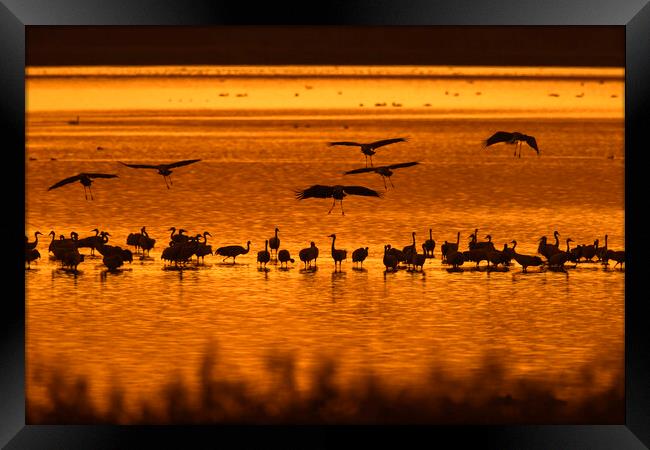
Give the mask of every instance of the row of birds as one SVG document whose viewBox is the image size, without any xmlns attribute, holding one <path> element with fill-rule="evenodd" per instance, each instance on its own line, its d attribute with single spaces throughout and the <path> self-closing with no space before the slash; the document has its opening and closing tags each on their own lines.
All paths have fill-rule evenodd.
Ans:
<svg viewBox="0 0 650 450">
<path fill-rule="evenodd" d="M 407 138 L 400 137 L 365 143 L 349 141 L 328 142 L 328 146 L 347 146 L 358 147 L 365 158 L 366 167 L 343 172 L 347 175 L 374 172 L 382 178 L 386 190 L 388 190 L 386 178 L 394 188 L 394 185 L 391 178 L 394 170 L 414 166 L 420 163 L 416 161 L 399 163 L 374 167 L 372 159 L 378 149 L 388 145 L 407 141 Z M 308 188 L 294 191 L 297 200 L 301 200 L 309 198 L 333 198 L 334 202 L 327 214 L 330 214 L 338 201 L 340 202 L 342 215 L 344 215 L 343 204 L 343 198 L 348 195 L 353 195 L 375 197 L 382 197 L 378 191 L 363 186 L 349 185 L 313 185 Z M 515 145 L 514 155 L 521 157 L 521 146 L 524 141 L 539 154 L 539 150 L 535 137 L 516 132 L 498 131 L 483 142 L 485 147 L 500 143 Z M 92 201 L 93 199 L 91 187 L 94 178 L 118 178 L 117 174 L 83 172 L 58 181 L 47 189 L 49 191 L 77 181 L 83 185 L 86 200 L 88 200 L 88 192 Z M 164 164 L 131 164 L 118 161 L 122 165 L 136 169 L 153 169 L 164 178 L 167 189 L 172 186 L 171 175 L 173 169 L 202 161 L 198 159 L 190 159 Z M 368 167 L 368 157 L 370 161 L 370 167 Z"/>
<path fill-rule="evenodd" d="M 516 251 L 517 241 L 511 240 L 512 248 L 506 242 L 501 250 L 496 250 L 490 235 L 485 236 L 486 241 L 478 241 L 478 229 L 468 236 L 470 240 L 467 251 L 460 251 L 460 231 L 455 243 L 446 241 L 440 246 L 443 263 L 451 265 L 455 271 L 466 262 L 475 262 L 477 268 L 481 261 L 486 261 L 488 267 L 509 266 L 513 259 L 526 271 L 528 267 L 547 265 L 549 268 L 563 270 L 565 263 L 593 262 L 594 257 L 605 264 L 612 260 L 622 267 L 625 261 L 625 250 L 617 251 L 608 248 L 608 235 L 605 235 L 605 245 L 600 248 L 598 238 L 591 244 L 585 244 L 570 248 L 571 238 L 566 238 L 566 250 L 560 249 L 559 231 L 554 232 L 555 243 L 549 243 L 546 236 L 540 237 L 537 251 L 542 256 L 521 254 Z M 133 253 L 128 249 L 108 244 L 110 233 L 95 228 L 95 235 L 81 238 L 73 230 L 69 239 L 62 235 L 57 240 L 55 231 L 50 232 L 51 239 L 48 249 L 64 268 L 76 271 L 79 264 L 84 261 L 84 256 L 79 252 L 79 248 L 89 248 L 93 256 L 96 249 L 102 256 L 104 265 L 110 270 L 116 270 L 126 262 L 133 262 Z M 234 265 L 238 256 L 249 253 L 251 240 L 245 246 L 235 245 L 219 247 L 214 251 L 208 243 L 209 232 L 193 235 L 184 234 L 187 230 L 171 227 L 169 246 L 162 250 L 161 258 L 164 262 L 182 268 L 192 261 L 194 255 L 197 263 L 208 255 L 222 255 L 224 262 L 231 257 Z M 404 263 L 407 269 L 422 271 L 426 260 L 434 257 L 436 243 L 429 228 L 429 238 L 421 246 L 423 253 L 417 253 L 416 233 L 412 231 L 412 243 L 400 250 L 388 244 L 384 245 L 383 263 L 387 271 L 397 271 L 400 263 Z M 274 255 L 281 267 L 295 262 L 288 249 L 280 249 L 279 228 L 275 228 L 273 236 L 265 241 L 265 249 L 257 252 L 257 263 L 265 268 Z M 134 246 L 136 253 L 141 253 L 143 258 L 155 246 L 156 240 L 151 238 L 143 225 L 139 233 L 130 233 L 126 240 L 127 246 Z M 301 249 L 298 257 L 304 264 L 305 269 L 316 267 L 319 250 L 312 240 L 309 247 Z M 25 235 L 25 260 L 28 269 L 31 262 L 41 257 L 37 248 L 40 231 L 36 231 L 33 243 Z M 347 260 L 347 250 L 335 248 L 336 234 L 332 234 L 331 253 L 336 269 L 341 267 L 342 261 Z M 352 261 L 361 266 L 368 255 L 368 247 L 360 247 L 352 252 Z"/>
</svg>

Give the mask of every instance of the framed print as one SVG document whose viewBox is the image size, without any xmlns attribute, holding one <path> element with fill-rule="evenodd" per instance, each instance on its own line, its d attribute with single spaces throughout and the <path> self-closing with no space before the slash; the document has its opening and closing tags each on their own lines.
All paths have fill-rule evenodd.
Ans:
<svg viewBox="0 0 650 450">
<path fill-rule="evenodd" d="M 5 304 L 8 321 L 3 349 L 3 444 L 8 448 L 135 447 L 140 439 L 176 446 L 198 437 L 208 443 L 226 439 L 262 445 L 270 439 L 298 443 L 335 442 L 352 434 L 384 444 L 445 438 L 503 448 L 643 448 L 650 443 L 645 301 L 639 286 L 639 184 L 647 110 L 650 7 L 642 1 L 593 5 L 505 2 L 497 10 L 485 2 L 438 4 L 323 4 L 320 15 L 229 4 L 155 2 L 117 3 L 5 1 L 2 7 L 4 119 L 9 170 L 4 178 L 7 217 L 24 217 L 5 231 L 14 243 L 20 226 L 25 235 L 24 268 L 6 259 L 7 282 L 15 293 Z M 624 248 L 632 247 L 630 271 Z"/>
</svg>

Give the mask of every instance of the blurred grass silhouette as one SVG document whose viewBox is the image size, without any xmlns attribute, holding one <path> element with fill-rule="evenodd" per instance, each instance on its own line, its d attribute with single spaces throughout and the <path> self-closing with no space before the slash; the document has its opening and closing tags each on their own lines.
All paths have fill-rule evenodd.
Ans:
<svg viewBox="0 0 650 450">
<path fill-rule="evenodd" d="M 457 380 L 436 369 L 431 370 L 425 383 L 411 388 L 391 387 L 370 371 L 360 375 L 344 388 L 336 383 L 337 363 L 325 357 L 311 374 L 309 389 L 301 391 L 297 388 L 295 360 L 290 356 L 269 357 L 266 365 L 271 388 L 261 394 L 250 381 L 228 381 L 220 370 L 214 347 L 209 347 L 198 370 L 199 390 L 194 392 L 178 378 L 164 385 L 156 402 L 142 401 L 135 411 L 126 409 L 124 393 L 116 386 L 111 389 L 107 408 L 100 409 L 93 404 L 89 391 L 88 381 L 81 376 L 71 383 L 56 369 L 47 382 L 47 401 L 28 400 L 27 409 L 27 424 L 412 424 L 624 424 L 624 379 L 621 373 L 616 375 L 614 387 L 595 392 L 591 381 L 596 375 L 597 367 L 584 367 L 580 373 L 584 382 L 575 398 L 559 398 L 556 394 L 560 381 L 551 379 L 541 383 L 537 380 L 508 378 L 501 364 L 488 362 L 470 379 Z"/>
</svg>

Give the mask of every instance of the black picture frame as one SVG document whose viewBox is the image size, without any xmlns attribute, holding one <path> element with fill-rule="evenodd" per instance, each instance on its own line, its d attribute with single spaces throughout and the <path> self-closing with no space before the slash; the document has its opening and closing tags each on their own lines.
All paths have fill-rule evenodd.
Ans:
<svg viewBox="0 0 650 450">
<path fill-rule="evenodd" d="M 646 130 L 650 124 L 650 6 L 647 0 L 552 1 L 518 0 L 499 1 L 481 0 L 414 1 L 407 3 L 384 0 L 313 2 L 281 6 L 273 2 L 261 6 L 245 2 L 176 1 L 26 0 L 1 0 L 0 5 L 0 85 L 5 173 L 1 177 L 4 213 L 9 220 L 0 221 L 0 233 L 16 245 L 5 249 L 1 272 L 5 282 L 13 290 L 1 300 L 4 322 L 0 363 L 0 444 L 9 449 L 62 448 L 127 448 L 147 446 L 184 448 L 215 447 L 234 441 L 237 446 L 268 445 L 270 440 L 278 440 L 289 446 L 330 446 L 349 443 L 351 437 L 362 438 L 366 446 L 377 444 L 405 447 L 421 442 L 431 446 L 447 441 L 456 447 L 468 444 L 500 448 L 647 448 L 650 444 L 650 383 L 647 297 L 643 296 L 640 277 L 642 246 L 641 209 L 636 202 L 645 195 L 641 184 Z M 25 424 L 25 326 L 24 273 L 20 251 L 24 222 L 25 196 L 16 186 L 25 182 L 25 71 L 25 27 L 33 25 L 381 25 L 402 26 L 425 25 L 613 25 L 626 27 L 626 96 L 625 101 L 626 183 L 625 210 L 626 244 L 629 260 L 626 265 L 625 313 L 626 406 L 625 423 L 620 425 L 575 425 L 415 427 L 212 427 L 49 426 Z"/>
</svg>

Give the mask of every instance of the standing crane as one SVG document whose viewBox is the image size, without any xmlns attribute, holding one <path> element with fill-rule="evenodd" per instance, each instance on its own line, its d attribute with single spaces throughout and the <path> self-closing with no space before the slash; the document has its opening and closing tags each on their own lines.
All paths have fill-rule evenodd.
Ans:
<svg viewBox="0 0 650 450">
<path fill-rule="evenodd" d="M 276 226 L 275 231 L 275 235 L 268 240 L 269 246 L 270 250 L 271 248 L 271 254 L 275 249 L 275 255 L 277 260 L 278 252 L 278 251 L 280 244 L 280 239 L 278 238 L 278 234 L 279 230 Z"/>
<path fill-rule="evenodd" d="M 343 249 L 336 249 L 335 246 L 336 234 L 331 235 L 327 236 L 333 238 L 332 242 L 331 253 L 333 259 L 335 263 L 335 271 L 338 263 L 339 269 L 341 268 L 341 262 L 347 259 L 347 250 Z"/>
</svg>

